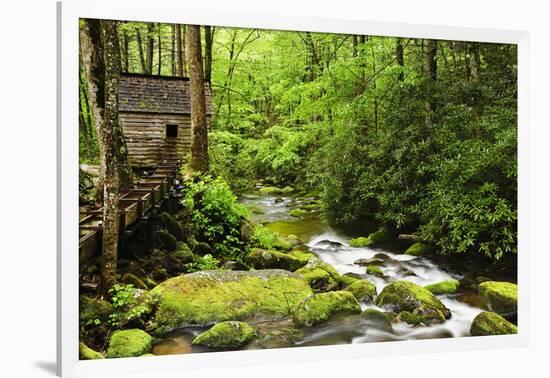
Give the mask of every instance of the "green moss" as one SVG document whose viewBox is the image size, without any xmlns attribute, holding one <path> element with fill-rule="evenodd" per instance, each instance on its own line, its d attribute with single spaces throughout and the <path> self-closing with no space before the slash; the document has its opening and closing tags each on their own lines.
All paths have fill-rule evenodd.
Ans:
<svg viewBox="0 0 550 378">
<path fill-rule="evenodd" d="M 253 215 L 254 214 L 263 214 L 266 212 L 264 211 L 258 207 L 253 205 L 247 205 L 247 207 Z"/>
<path fill-rule="evenodd" d="M 348 273 L 347 273 L 343 275 L 339 275 L 338 280 L 339 283 L 342 288 L 346 288 L 351 285 L 355 282 L 361 279 L 348 275 Z"/>
<path fill-rule="evenodd" d="M 268 250 L 257 248 L 253 248 L 248 254 L 245 259 L 245 263 L 256 269 L 284 269 L 290 271 L 294 271 L 304 266 L 307 262 L 303 256 L 290 254 L 272 250 Z"/>
<path fill-rule="evenodd" d="M 148 277 L 144 277 L 143 280 L 143 282 L 147 285 L 148 289 L 152 289 L 158 285 L 159 284 L 152 279 Z"/>
<path fill-rule="evenodd" d="M 488 310 L 504 316 L 514 315 L 517 311 L 517 298 L 518 292 L 517 285 L 509 282 L 485 281 L 478 286 L 478 290 L 484 305 Z"/>
<path fill-rule="evenodd" d="M 180 262 L 184 264 L 191 263 L 195 261 L 195 257 L 193 253 L 188 249 L 182 249 L 173 253 L 173 256 L 179 260 Z"/>
<path fill-rule="evenodd" d="M 193 341 L 193 345 L 200 345 L 212 348 L 235 348 L 243 346 L 253 339 L 256 335 L 255 329 L 246 323 L 237 321 L 225 321 L 227 322 L 222 322 L 215 325 L 207 331 L 196 337 Z"/>
<path fill-rule="evenodd" d="M 398 320 L 406 323 L 412 326 L 415 326 L 421 324 L 424 320 L 422 316 L 420 316 L 408 311 L 401 311 L 398 316 Z"/>
<path fill-rule="evenodd" d="M 282 189 L 281 188 L 281 193 L 284 194 L 289 194 L 294 192 L 294 188 L 290 187 L 292 186 L 287 186 Z"/>
<path fill-rule="evenodd" d="M 120 282 L 133 285 L 133 287 L 138 289 L 147 290 L 148 288 L 147 284 L 142 280 L 133 274 L 131 273 L 126 273 L 121 277 Z"/>
<path fill-rule="evenodd" d="M 408 248 L 405 252 L 405 254 L 413 256 L 417 256 L 417 257 L 429 254 L 433 252 L 435 248 L 432 246 L 424 243 L 418 242 L 416 242 Z"/>
<path fill-rule="evenodd" d="M 169 213 L 164 212 L 159 215 L 159 221 L 162 227 L 166 229 L 176 240 L 182 240 L 184 237 L 184 230 L 180 223 Z"/>
<path fill-rule="evenodd" d="M 309 212 L 305 210 L 297 208 L 296 209 L 292 209 L 287 213 L 290 215 L 294 217 L 301 217 L 304 215 L 309 214 Z"/>
<path fill-rule="evenodd" d="M 175 251 L 177 248 L 177 240 L 172 234 L 165 230 L 159 230 L 154 233 L 154 237 L 155 245 L 162 249 L 169 251 Z"/>
<path fill-rule="evenodd" d="M 111 304 L 104 300 L 91 298 L 87 296 L 81 295 L 79 298 L 79 320 L 85 323 L 97 319 L 104 321 L 108 320 L 110 314 L 112 314 L 114 310 Z"/>
<path fill-rule="evenodd" d="M 374 243 L 367 237 L 359 237 L 357 238 L 351 239 L 349 242 L 349 246 L 351 247 L 358 248 L 371 246 Z"/>
<path fill-rule="evenodd" d="M 367 280 L 355 280 L 354 282 L 343 290 L 351 292 L 358 301 L 365 302 L 372 302 L 377 294 L 376 286 Z"/>
<path fill-rule="evenodd" d="M 281 188 L 275 187 L 263 187 L 259 189 L 259 192 L 265 195 L 268 195 L 281 194 L 282 192 Z"/>
<path fill-rule="evenodd" d="M 373 309 L 367 309 L 362 312 L 361 316 L 364 318 L 368 325 L 386 332 L 391 333 L 393 332 L 393 328 L 391 323 L 392 319 L 386 314 L 380 311 Z"/>
<path fill-rule="evenodd" d="M 286 251 L 290 251 L 292 248 L 292 244 L 289 242 L 283 239 L 279 238 L 277 238 L 273 243 L 272 247 L 277 250 Z"/>
<path fill-rule="evenodd" d="M 253 272 L 239 271 L 205 271 L 178 276 L 165 281 L 151 291 L 160 296 L 158 307 L 155 316 L 155 321 L 159 326 L 159 333 L 185 325 L 200 325 L 229 320 L 244 320 L 253 318 L 278 319 L 292 316 L 299 303 L 312 292 L 306 281 L 301 276 L 282 270 L 261 270 Z"/>
<path fill-rule="evenodd" d="M 107 357 L 110 358 L 133 357 L 140 356 L 150 352 L 152 345 L 153 339 L 149 334 L 142 330 L 138 329 L 131 329 L 127 330 L 119 330 L 114 332 L 109 339 L 109 346 L 107 350 Z"/>
<path fill-rule="evenodd" d="M 308 263 L 311 258 L 315 256 L 314 254 L 308 253 L 303 252 L 299 250 L 294 250 L 287 253 L 287 254 L 301 261 L 304 265 Z"/>
<path fill-rule="evenodd" d="M 319 268 L 301 268 L 294 273 L 302 275 L 314 292 L 325 292 L 339 289 L 339 285 L 332 277 L 328 272 Z"/>
<path fill-rule="evenodd" d="M 79 359 L 82 360 L 91 360 L 104 359 L 104 356 L 100 353 L 90 348 L 83 343 L 81 341 L 79 344 Z"/>
<path fill-rule="evenodd" d="M 446 319 L 451 318 L 451 311 L 445 307 L 438 298 L 433 295 L 430 291 L 420 286 L 408 281 L 400 280 L 402 281 L 394 281 L 384 287 L 382 291 L 378 296 L 376 300 L 376 305 L 380 307 L 388 308 L 389 310 L 398 312 L 407 311 L 411 312 L 423 305 L 434 307 L 443 313 Z"/>
<path fill-rule="evenodd" d="M 382 229 L 375 232 L 371 233 L 368 237 L 372 243 L 373 244 L 383 243 L 391 241 L 393 237 L 392 233 L 387 230 L 383 229 Z"/>
<path fill-rule="evenodd" d="M 476 316 L 473 321 L 470 330 L 470 336 L 504 335 L 505 334 L 517 334 L 517 327 L 496 313 L 492 312 L 482 312 Z"/>
<path fill-rule="evenodd" d="M 429 324 L 438 323 L 442 323 L 445 321 L 445 317 L 439 309 L 429 306 L 424 305 L 417 308 L 413 311 L 413 314 L 422 318 L 424 323 Z"/>
<path fill-rule="evenodd" d="M 383 277 L 384 275 L 384 274 L 380 267 L 373 265 L 369 265 L 368 267 L 367 265 L 366 273 L 370 275 L 374 275 L 379 277 Z"/>
<path fill-rule="evenodd" d="M 460 285 L 459 281 L 455 279 L 452 279 L 448 280 L 437 283 L 432 284 L 425 286 L 425 288 L 434 294 L 438 295 L 441 294 L 455 294 L 458 289 Z"/>
<path fill-rule="evenodd" d="M 304 210 L 311 211 L 319 210 L 321 206 L 319 203 L 312 203 L 310 204 L 306 204 L 301 206 L 300 208 Z"/>
<path fill-rule="evenodd" d="M 335 291 L 326 293 L 314 294 L 304 299 L 300 304 L 294 315 L 294 319 L 297 324 L 303 326 L 309 326 L 321 323 L 327 320 L 336 314 L 341 313 L 361 313 L 361 308 L 359 303 L 355 297 L 348 291 Z"/>
</svg>

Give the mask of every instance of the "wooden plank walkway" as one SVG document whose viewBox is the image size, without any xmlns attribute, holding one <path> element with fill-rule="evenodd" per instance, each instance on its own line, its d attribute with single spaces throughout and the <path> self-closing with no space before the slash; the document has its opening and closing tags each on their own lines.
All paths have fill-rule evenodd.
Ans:
<svg viewBox="0 0 550 378">
<path fill-rule="evenodd" d="M 136 182 L 134 188 L 121 189 L 120 204 L 120 234 L 129 233 L 132 225 L 143 219 L 147 219 L 149 212 L 155 208 L 160 208 L 161 204 L 164 200 L 177 195 L 174 189 L 179 175 L 179 162 L 175 162 L 165 161 L 157 166 L 151 174 L 141 178 Z M 79 260 L 81 264 L 100 252 L 101 248 L 102 226 L 103 208 L 93 210 L 81 211 L 79 215 Z"/>
</svg>

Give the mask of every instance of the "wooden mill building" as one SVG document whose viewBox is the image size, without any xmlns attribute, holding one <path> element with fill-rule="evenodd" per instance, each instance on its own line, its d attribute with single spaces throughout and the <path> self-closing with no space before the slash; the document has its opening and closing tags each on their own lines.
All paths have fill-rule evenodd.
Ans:
<svg viewBox="0 0 550 378">
<path fill-rule="evenodd" d="M 189 83 L 189 78 L 125 73 L 121 75 L 119 90 L 119 117 L 127 145 L 129 162 L 133 167 L 153 167 L 165 160 L 181 160 L 189 151 L 191 139 L 191 113 Z M 211 128 L 212 100 L 209 82 L 205 82 L 206 104 L 208 128 Z"/>
</svg>

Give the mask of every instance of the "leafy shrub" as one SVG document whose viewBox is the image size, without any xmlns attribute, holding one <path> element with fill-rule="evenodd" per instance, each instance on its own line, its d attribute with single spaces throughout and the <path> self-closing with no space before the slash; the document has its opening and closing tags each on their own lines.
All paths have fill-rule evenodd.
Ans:
<svg viewBox="0 0 550 378">
<path fill-rule="evenodd" d="M 263 225 L 257 224 L 259 225 L 255 225 L 254 232 L 251 242 L 253 246 L 266 249 L 272 249 L 277 241 L 278 239 L 278 235 L 272 232 Z"/>
<path fill-rule="evenodd" d="M 148 291 L 137 290 L 130 284 L 125 285 L 121 284 L 115 284 L 109 291 L 112 300 L 112 304 L 115 311 L 109 315 L 109 324 L 115 328 L 122 328 L 133 321 L 142 322 L 146 316 L 150 314 L 154 306 L 158 300 L 158 297 L 151 295 Z"/>
<path fill-rule="evenodd" d="M 241 239 L 241 227 L 245 218 L 249 213 L 246 207 L 237 203 L 237 198 L 233 193 L 226 182 L 220 177 L 213 179 L 208 175 L 195 181 L 186 183 L 184 204 L 190 212 L 191 220 L 198 240 L 204 241 L 214 248 L 219 255 L 225 258 L 240 260 L 246 253 L 246 244 Z"/>
<path fill-rule="evenodd" d="M 215 258 L 209 254 L 207 254 L 201 257 L 200 257 L 194 262 L 187 265 L 189 272 L 193 272 L 207 270 L 216 270 L 220 269 L 220 261 Z"/>
</svg>

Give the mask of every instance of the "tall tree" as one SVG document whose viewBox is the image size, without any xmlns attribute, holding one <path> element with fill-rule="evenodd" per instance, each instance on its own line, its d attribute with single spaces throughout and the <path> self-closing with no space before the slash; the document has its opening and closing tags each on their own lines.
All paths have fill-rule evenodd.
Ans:
<svg viewBox="0 0 550 378">
<path fill-rule="evenodd" d="M 404 67 L 404 50 L 401 38 L 397 38 L 396 41 L 396 59 L 397 63 L 401 68 Z M 401 70 L 398 75 L 398 80 L 402 81 L 404 78 L 404 74 L 402 70 Z"/>
<path fill-rule="evenodd" d="M 191 124 L 192 136 L 188 168 L 189 173 L 205 173 L 208 169 L 208 140 L 206 110 L 205 87 L 203 68 L 202 55 L 200 26 L 194 25 L 188 25 L 187 35 L 189 62 L 190 90 L 191 106 Z"/>
<path fill-rule="evenodd" d="M 475 42 L 468 43 L 469 57 L 470 78 L 476 83 L 480 83 L 481 79 L 480 72 L 480 63 L 479 44 Z"/>
<path fill-rule="evenodd" d="M 146 73 L 147 73 L 147 64 L 143 47 L 143 43 L 140 29 L 137 26 L 136 31 L 136 36 L 138 51 L 141 69 L 141 72 Z"/>
<path fill-rule="evenodd" d="M 175 31 L 176 27 L 174 23 L 171 26 L 171 74 L 172 76 L 176 76 L 176 50 L 175 52 L 176 46 L 176 36 Z"/>
<path fill-rule="evenodd" d="M 212 55 L 213 37 L 215 29 L 210 26 L 204 26 L 205 38 L 205 57 L 204 70 L 205 80 L 209 82 L 211 81 L 212 67 Z"/>
<path fill-rule="evenodd" d="M 158 68 L 157 73 L 160 77 L 161 74 L 162 64 L 162 48 L 161 29 L 161 25 L 159 22 L 158 27 Z"/>
<path fill-rule="evenodd" d="M 104 103 L 104 118 L 99 129 L 98 138 L 105 154 L 104 183 L 103 227 L 102 238 L 101 279 L 101 290 L 104 294 L 116 283 L 116 270 L 120 221 L 119 208 L 120 186 L 120 176 L 118 170 L 118 145 L 115 130 L 119 128 L 118 111 L 118 91 L 120 76 L 120 57 L 116 21 L 101 20 L 101 25 L 103 29 L 104 41 L 104 64 L 105 68 Z"/>
<path fill-rule="evenodd" d="M 176 68 L 177 68 L 176 72 L 177 76 L 181 77 L 185 76 L 185 69 L 184 46 L 182 33 L 182 25 L 178 24 L 176 26 L 176 56 L 177 64 Z"/>
<path fill-rule="evenodd" d="M 155 41 L 154 38 L 155 24 L 153 23 L 148 23 L 147 26 L 147 49 L 146 64 L 147 68 L 146 73 L 151 74 L 152 74 L 153 70 L 154 48 Z"/>
<path fill-rule="evenodd" d="M 435 84 L 437 80 L 437 41 L 430 39 L 426 41 L 426 53 L 427 67 L 426 71 L 427 77 L 427 91 L 426 98 L 427 96 L 426 107 L 427 113 L 426 120 L 429 125 L 431 125 L 433 121 L 433 116 L 435 112 L 437 103 L 436 104 Z"/>
</svg>

